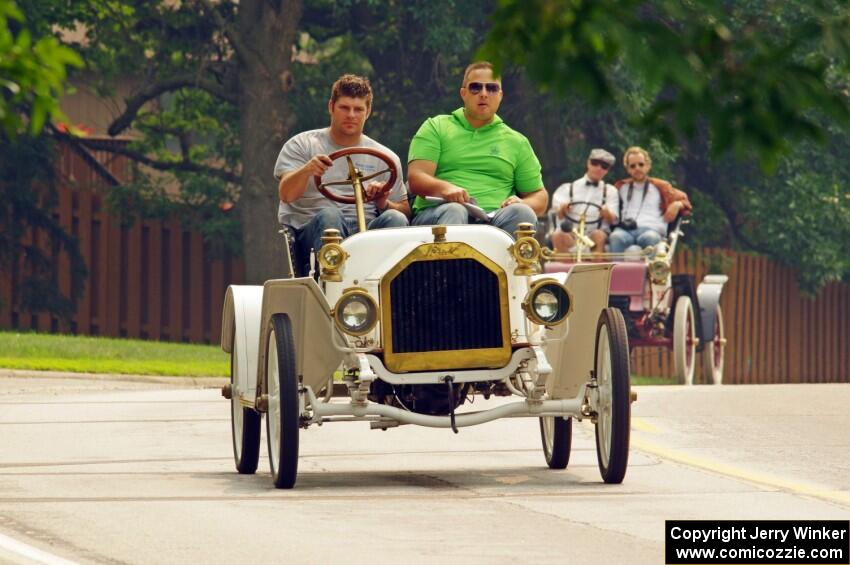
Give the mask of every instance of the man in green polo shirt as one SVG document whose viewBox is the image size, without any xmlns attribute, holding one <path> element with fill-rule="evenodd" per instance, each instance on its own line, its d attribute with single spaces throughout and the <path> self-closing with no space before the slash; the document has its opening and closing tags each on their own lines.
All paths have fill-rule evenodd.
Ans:
<svg viewBox="0 0 850 565">
<path fill-rule="evenodd" d="M 494 77 L 492 64 L 479 61 L 467 67 L 460 92 L 464 106 L 448 115 L 441 115 L 427 119 L 411 141 L 408 158 L 408 178 L 411 192 L 417 195 L 414 205 L 414 225 L 456 224 L 477 223 L 463 203 L 473 203 L 489 214 L 491 224 L 513 235 L 519 223 L 528 222 L 536 227 L 537 217 L 546 214 L 548 195 L 543 185 L 540 164 L 527 138 L 506 125 L 496 113 L 503 96 L 500 79 Z"/>
</svg>

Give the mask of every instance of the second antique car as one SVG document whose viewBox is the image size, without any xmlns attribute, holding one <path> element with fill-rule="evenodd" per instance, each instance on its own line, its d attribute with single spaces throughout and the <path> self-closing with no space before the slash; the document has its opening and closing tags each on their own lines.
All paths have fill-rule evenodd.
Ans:
<svg viewBox="0 0 850 565">
<path fill-rule="evenodd" d="M 698 353 L 701 353 L 703 380 L 715 384 L 722 384 L 726 343 L 724 323 L 720 297 L 728 276 L 720 274 L 709 274 L 696 286 L 692 275 L 672 273 L 673 260 L 683 234 L 682 227 L 687 221 L 680 216 L 669 227 L 667 237 L 655 247 L 642 250 L 638 253 L 594 253 L 594 257 L 615 263 L 611 278 L 608 304 L 622 312 L 628 332 L 630 348 L 647 347 L 660 347 L 672 350 L 674 375 L 679 384 L 693 384 Z M 593 244 L 584 234 L 585 214 L 567 218 L 576 226 L 572 231 L 577 243 L 574 253 L 557 253 L 546 249 L 546 271 L 550 273 L 569 272 L 578 264 L 582 264 Z M 574 202 L 575 205 L 585 205 L 584 210 L 600 206 L 591 202 Z"/>
</svg>

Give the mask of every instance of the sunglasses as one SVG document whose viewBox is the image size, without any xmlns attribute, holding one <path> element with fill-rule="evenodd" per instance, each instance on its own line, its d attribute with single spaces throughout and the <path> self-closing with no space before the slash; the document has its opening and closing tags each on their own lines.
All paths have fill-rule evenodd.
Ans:
<svg viewBox="0 0 850 565">
<path fill-rule="evenodd" d="M 608 163 L 604 161 L 594 159 L 590 159 L 590 164 L 594 166 L 600 167 L 605 170 L 609 169 L 611 165 Z"/>
<path fill-rule="evenodd" d="M 645 163 L 641 162 L 637 163 L 633 163 L 629 165 L 629 168 L 632 169 L 639 167 L 639 168 L 643 168 L 645 165 Z"/>
<path fill-rule="evenodd" d="M 486 88 L 487 93 L 491 94 L 495 94 L 500 92 L 501 88 L 500 84 L 492 82 L 488 83 L 474 82 L 470 82 L 466 88 L 471 94 L 476 95 L 480 93 L 483 88 Z"/>
</svg>

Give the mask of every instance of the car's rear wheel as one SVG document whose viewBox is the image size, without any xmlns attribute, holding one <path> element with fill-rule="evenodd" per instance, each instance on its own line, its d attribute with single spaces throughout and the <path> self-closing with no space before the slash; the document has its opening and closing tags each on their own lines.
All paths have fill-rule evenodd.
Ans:
<svg viewBox="0 0 850 565">
<path fill-rule="evenodd" d="M 266 390 L 268 397 L 267 434 L 270 466 L 275 487 L 288 489 L 294 486 L 297 475 L 299 444 L 299 423 L 300 415 L 298 382 L 296 372 L 294 339 L 290 319 L 286 314 L 275 314 L 271 320 L 271 329 L 267 349 Z"/>
<path fill-rule="evenodd" d="M 697 340 L 695 331 L 696 327 L 692 302 L 689 296 L 680 296 L 675 305 L 673 325 L 673 345 L 675 377 L 680 384 L 692 385 L 694 376 Z"/>
<path fill-rule="evenodd" d="M 560 417 L 539 417 L 544 456 L 548 466 L 553 469 L 563 469 L 567 467 L 571 451 L 572 429 L 572 419 Z"/>
<path fill-rule="evenodd" d="M 247 379 L 237 379 L 238 372 L 241 371 L 242 353 L 239 341 L 234 338 L 231 349 L 230 381 L 231 387 L 231 414 L 233 453 L 237 471 L 242 474 L 252 474 L 256 472 L 258 465 L 261 437 L 261 415 L 251 407 L 243 406 L 241 400 L 241 391 L 237 388 L 240 381 L 244 383 Z"/>
<path fill-rule="evenodd" d="M 717 305 L 713 336 L 711 341 L 705 344 L 702 354 L 703 368 L 703 372 L 705 380 L 714 384 L 722 384 L 724 367 L 726 341 L 725 336 L 724 321 L 721 306 Z"/>
<path fill-rule="evenodd" d="M 630 433 L 630 394 L 629 353 L 628 342 L 624 320 L 619 310 L 607 307 L 601 314 L 597 325 L 594 367 L 598 395 L 596 429 L 596 443 L 598 464 L 603 481 L 607 483 L 622 483 L 628 464 Z"/>
</svg>

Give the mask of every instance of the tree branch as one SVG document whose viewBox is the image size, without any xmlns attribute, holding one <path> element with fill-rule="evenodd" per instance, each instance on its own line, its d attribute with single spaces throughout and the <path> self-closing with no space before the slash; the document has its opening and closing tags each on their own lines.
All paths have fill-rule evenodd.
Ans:
<svg viewBox="0 0 850 565">
<path fill-rule="evenodd" d="M 727 218 L 733 237 L 743 244 L 745 247 L 769 257 L 774 256 L 769 249 L 762 245 L 757 244 L 744 234 L 742 229 L 742 225 L 737 223 L 737 214 L 732 206 L 715 198 L 714 201 L 718 206 Z"/>
<path fill-rule="evenodd" d="M 164 81 L 148 85 L 132 97 L 126 100 L 126 109 L 108 128 L 109 135 L 115 136 L 127 129 L 135 118 L 138 112 L 144 104 L 164 93 L 186 87 L 197 87 L 225 101 L 236 104 L 238 100 L 237 94 L 229 91 L 215 81 L 202 79 L 194 75 L 188 74 L 171 77 Z"/>
<path fill-rule="evenodd" d="M 221 30 L 223 34 L 227 37 L 237 54 L 246 65 L 254 66 L 258 54 L 247 47 L 242 40 L 240 35 L 234 30 L 219 12 L 211 0 L 199 0 L 200 3 L 212 17 L 216 24 Z"/>
<path fill-rule="evenodd" d="M 125 156 L 135 161 L 157 170 L 172 172 L 178 171 L 198 173 L 221 179 L 232 184 L 241 184 L 242 180 L 241 176 L 223 169 L 213 167 L 190 161 L 184 157 L 181 161 L 163 161 L 151 158 L 140 152 L 109 142 L 105 143 L 98 140 L 72 136 L 52 128 L 54 135 L 58 138 L 80 147 L 101 150 Z"/>
</svg>

